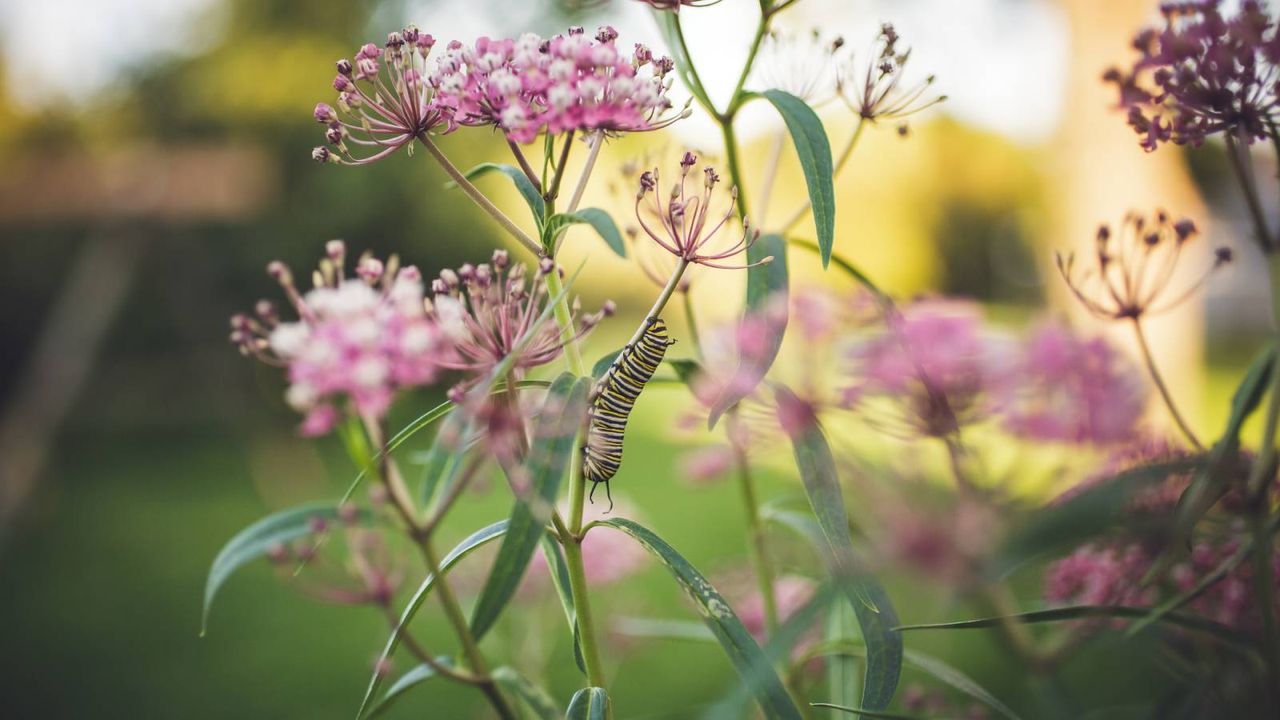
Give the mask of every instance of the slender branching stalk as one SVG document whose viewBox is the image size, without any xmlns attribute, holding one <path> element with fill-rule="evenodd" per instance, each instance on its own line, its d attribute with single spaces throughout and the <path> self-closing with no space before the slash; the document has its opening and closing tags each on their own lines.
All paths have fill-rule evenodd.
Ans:
<svg viewBox="0 0 1280 720">
<path fill-rule="evenodd" d="M 1148 373 L 1162 398 L 1172 418 L 1179 429 L 1196 450 L 1202 451 L 1204 447 L 1179 410 L 1166 383 L 1155 362 L 1154 357 L 1147 340 L 1139 318 L 1135 317 L 1133 323 L 1135 333 Z"/>
<path fill-rule="evenodd" d="M 768 539 L 761 513 L 754 480 L 744 448 L 733 439 L 734 429 L 740 421 L 736 407 L 727 414 L 726 423 L 734 458 L 734 462 L 744 506 L 750 541 L 748 545 L 752 567 L 763 604 L 767 634 L 771 636 L 776 632 L 779 624 L 779 617 L 775 592 L 775 575 L 768 548 Z"/>
</svg>

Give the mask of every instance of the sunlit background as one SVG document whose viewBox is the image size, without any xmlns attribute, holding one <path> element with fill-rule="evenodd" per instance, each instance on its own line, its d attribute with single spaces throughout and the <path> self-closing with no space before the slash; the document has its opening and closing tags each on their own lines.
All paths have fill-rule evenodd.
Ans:
<svg viewBox="0 0 1280 720">
<path fill-rule="evenodd" d="M 208 638 L 197 638 L 204 573 L 224 539 L 269 510 L 338 494 L 355 472 L 336 443 L 300 440 L 276 375 L 241 358 L 226 341 L 226 318 L 275 291 L 262 269 L 271 258 L 308 268 L 327 239 L 341 237 L 357 251 L 397 252 L 427 273 L 483 258 L 504 240 L 490 221 L 445 187 L 442 174 L 419 154 L 352 170 L 318 166 L 308 156 L 321 139 L 310 108 L 331 96 L 332 61 L 410 21 L 441 38 L 558 32 L 570 24 L 616 26 L 623 42 L 662 43 L 645 5 L 629 0 L 560 5 L 549 0 L 0 0 L 0 619 L 0 702 L 7 717 L 351 717 L 387 629 L 377 613 L 313 604 L 259 566 L 234 578 L 215 609 Z M 1088 247 L 1097 224 L 1160 206 L 1195 218 L 1214 245 L 1230 245 L 1243 260 L 1219 276 L 1205 295 L 1152 325 L 1181 401 L 1203 431 L 1222 425 L 1231 385 L 1267 324 L 1264 284 L 1217 151 L 1143 153 L 1099 80 L 1103 68 L 1126 59 L 1131 32 L 1154 15 L 1155 0 L 804 0 L 779 23 L 799 33 L 816 26 L 861 51 L 889 20 L 913 49 L 908 70 L 920 78 L 933 73 L 948 102 L 913 119 L 906 138 L 890 126 L 872 128 L 839 182 L 836 248 L 895 294 L 941 293 L 978 299 L 998 322 L 1021 325 L 1043 315 L 1074 316 L 1051 266 L 1053 250 Z M 736 490 L 726 483 L 694 487 L 673 479 L 681 455 L 707 438 L 671 429 L 689 401 L 682 389 L 646 393 L 615 492 L 700 567 L 729 576 L 741 564 L 743 531 Z M 712 645 L 615 638 L 610 651 L 615 703 L 651 709 L 650 717 L 688 717 L 731 687 L 732 670 Z M 612 298 L 624 309 L 620 321 L 599 331 L 587 350 L 591 360 L 620 343 L 654 291 L 642 276 L 577 229 L 568 263 L 592 255 L 579 285 L 588 308 Z M 757 16 L 755 0 L 727 0 L 687 15 L 688 39 L 709 86 L 731 87 Z M 642 153 L 717 147 L 715 127 L 694 117 L 659 136 L 632 137 L 608 146 L 587 201 L 628 222 L 634 180 L 621 169 Z M 523 625 L 502 624 L 494 640 L 563 698 L 579 683 L 553 599 Z M 924 638 L 921 646 L 950 658 L 1024 708 L 1036 708 L 1043 690 L 1010 680 L 1017 673 L 989 637 Z M 679 593 L 653 567 L 604 592 L 609 615 L 677 617 L 687 612 Z M 406 699 L 394 717 L 484 717 L 473 695 L 441 685 Z M 744 116 L 748 182 L 757 182 L 782 125 L 762 106 Z M 695 290 L 709 320 L 732 318 L 741 278 L 717 276 Z M 504 516 L 508 500 L 493 492 L 469 498 L 448 530 L 454 535 Z M 470 165 L 502 149 L 497 139 L 477 130 L 443 141 L 459 165 Z M 910 581 L 893 579 L 903 617 L 934 620 L 951 599 L 909 592 Z M 771 208 L 783 214 L 804 199 L 799 169 L 786 159 Z M 849 287 L 802 254 L 793 258 L 796 285 Z M 1093 683 L 1124 657 L 1101 647 L 1073 681 Z M 852 120 L 828 107 L 829 133 L 844 138 Z M 765 479 L 771 496 L 796 491 L 780 471 Z M 495 185 L 495 194 L 515 208 L 515 194 Z M 1143 689 L 1115 687 L 1117 702 Z"/>
</svg>

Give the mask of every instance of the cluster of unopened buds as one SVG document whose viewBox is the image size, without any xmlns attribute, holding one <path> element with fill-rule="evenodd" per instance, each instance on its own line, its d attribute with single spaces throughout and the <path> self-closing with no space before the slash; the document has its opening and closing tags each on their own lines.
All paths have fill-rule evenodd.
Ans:
<svg viewBox="0 0 1280 720">
<path fill-rule="evenodd" d="M 591 38 L 579 26 L 549 39 L 532 34 L 502 39 L 481 38 L 468 45 L 454 39 L 428 63 L 436 43 L 433 37 L 411 27 L 391 34 L 382 48 L 366 43 L 353 60 L 339 60 L 334 85 L 339 94 L 336 109 L 325 102 L 316 106 L 315 119 L 326 127 L 326 146 L 317 147 L 312 155 L 317 161 L 361 164 L 377 160 L 439 128 L 447 132 L 462 126 L 490 126 L 501 130 L 510 141 L 527 143 L 544 133 L 555 135 L 577 132 L 634 132 L 663 128 L 686 113 L 669 113 L 672 59 L 656 56 L 644 45 L 637 44 L 630 53 L 618 48 L 616 30 L 604 26 Z"/>
</svg>

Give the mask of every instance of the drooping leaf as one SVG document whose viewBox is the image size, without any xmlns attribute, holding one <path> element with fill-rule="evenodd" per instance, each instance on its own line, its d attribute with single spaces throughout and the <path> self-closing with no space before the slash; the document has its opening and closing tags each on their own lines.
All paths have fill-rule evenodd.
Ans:
<svg viewBox="0 0 1280 720">
<path fill-rule="evenodd" d="M 546 214 L 545 201 L 527 176 L 518 168 L 510 165 L 487 162 L 477 165 L 465 172 L 464 176 L 469 180 L 494 172 L 498 172 L 508 177 L 513 183 L 528 206 L 538 227 L 542 227 Z M 445 184 L 447 189 L 458 187 L 456 182 L 450 181 Z"/>
<path fill-rule="evenodd" d="M 424 663 L 415 666 L 399 677 L 373 707 L 370 708 L 366 717 L 371 718 L 377 717 L 387 710 L 403 695 L 413 688 L 436 676 L 435 670 L 430 666 Z M 452 660 L 444 655 L 435 659 L 441 664 L 448 666 L 452 664 Z"/>
<path fill-rule="evenodd" d="M 746 295 L 746 309 L 748 313 L 768 313 L 768 332 L 764 350 L 755 354 L 748 360 L 740 359 L 732 382 L 726 383 L 724 389 L 711 408 L 708 418 L 708 427 L 713 428 L 720 417 L 744 398 L 765 378 L 781 347 L 787 325 L 789 309 L 789 282 L 785 240 L 781 236 L 772 234 L 760 237 L 748 250 L 747 262 L 757 262 L 772 256 L 773 262 L 749 268 Z"/>
<path fill-rule="evenodd" d="M 311 534 L 313 521 L 333 522 L 339 520 L 339 507 L 330 503 L 311 503 L 280 511 L 261 519 L 234 536 L 222 549 L 213 561 L 207 577 L 201 622 L 200 635 L 204 635 L 207 629 L 209 613 L 216 594 L 229 577 L 237 570 L 246 564 L 264 556 L 273 548 Z M 366 520 L 369 516 L 368 510 L 358 510 L 359 517 Z"/>
<path fill-rule="evenodd" d="M 1277 353 L 1276 345 L 1270 344 L 1256 355 L 1241 383 L 1234 392 L 1227 426 L 1222 436 L 1211 450 L 1208 463 L 1197 472 L 1179 499 L 1174 515 L 1174 542 L 1185 542 L 1200 519 L 1226 491 L 1229 464 L 1235 460 L 1240 446 L 1239 434 L 1244 423 L 1257 409 L 1271 384 Z"/>
<path fill-rule="evenodd" d="M 587 396 L 592 381 L 586 378 L 577 378 L 567 372 L 559 376 L 548 391 L 525 466 L 532 493 L 529 499 L 517 498 L 509 519 L 507 530 L 489 575 L 477 601 L 471 622 L 472 632 L 478 640 L 487 633 L 514 595 L 550 518 L 550 511 L 576 448 L 576 434 L 586 415 Z"/>
<path fill-rule="evenodd" d="M 491 675 L 496 682 L 511 695 L 517 696 L 538 720 L 558 720 L 561 714 L 559 709 L 546 690 L 534 684 L 511 667 L 503 666 L 493 670 Z"/>
<path fill-rule="evenodd" d="M 659 560 L 699 609 L 704 621 L 715 637 L 744 682 L 750 689 L 767 717 L 797 720 L 800 715 L 768 659 L 728 604 L 705 577 L 671 546 L 651 531 L 633 521 L 621 518 L 612 518 L 594 523 L 591 527 L 602 526 L 614 528 L 628 534 Z"/>
<path fill-rule="evenodd" d="M 902 637 L 891 628 L 898 623 L 896 613 L 884 589 L 860 564 L 853 546 L 842 492 L 835 464 L 825 437 L 815 418 L 811 422 L 783 424 L 791 440 L 796 461 L 811 507 L 826 540 L 825 559 L 836 587 L 846 594 L 857 619 L 867 650 L 867 661 L 863 684 L 862 708 L 882 709 L 888 706 L 896 690 L 901 671 L 903 652 Z M 776 387 L 775 392 L 780 407 L 798 407 L 802 402 L 784 387 Z"/>
<path fill-rule="evenodd" d="M 566 711 L 566 720 L 606 720 L 609 716 L 610 701 L 605 689 L 597 687 L 590 687 L 579 690 L 573 697 Z"/>
<path fill-rule="evenodd" d="M 620 257 L 626 258 L 626 245 L 616 224 L 607 212 L 598 208 L 585 208 L 572 213 L 557 213 L 548 219 L 544 233 L 544 247 L 555 241 L 566 227 L 578 224 L 589 224 L 612 251 Z"/>
<path fill-rule="evenodd" d="M 582 654 L 580 632 L 576 620 L 576 613 L 568 568 L 558 541 L 549 532 L 542 537 L 543 554 L 546 558 L 553 585 L 561 602 L 572 637 L 575 662 L 581 673 L 585 676 L 587 672 L 584 655 Z"/>
<path fill-rule="evenodd" d="M 429 574 L 411 596 L 375 665 L 380 666 L 389 660 L 400 643 L 402 633 L 418 612 L 434 585 L 435 577 Z M 459 542 L 440 562 L 441 571 L 446 572 L 457 563 L 479 547 L 500 537 L 506 532 L 507 520 L 504 519 L 476 531 Z M 374 671 L 356 717 L 362 719 L 385 679 L 381 673 Z"/>
<path fill-rule="evenodd" d="M 816 114 L 803 100 L 782 90 L 772 89 L 762 93 L 773 105 L 782 117 L 791 135 L 806 182 L 824 269 L 828 266 L 833 250 L 835 205 L 834 182 L 834 166 L 829 141 L 821 121 Z"/>
<path fill-rule="evenodd" d="M 899 631 L 973 629 L 996 627 L 1011 620 L 1026 623 L 1055 622 L 1095 618 L 1142 618 L 1150 614 L 1152 608 L 1128 606 L 1072 606 L 1018 613 L 1005 616 L 989 617 L 953 622 L 904 625 L 894 628 Z M 1230 646 L 1242 648 L 1250 652 L 1254 651 L 1254 641 L 1246 634 L 1202 616 L 1184 613 L 1170 612 L 1160 617 L 1161 622 L 1199 633 L 1216 639 Z"/>
<path fill-rule="evenodd" d="M 1201 461 L 1197 458 L 1140 467 L 1128 470 L 1082 490 L 1068 498 L 1049 505 L 1032 514 L 1006 539 L 994 557 L 991 570 L 994 577 L 1003 578 L 1029 561 L 1074 547 L 1114 527 L 1124 516 L 1126 504 L 1138 491 L 1173 475 L 1194 470 Z"/>
</svg>

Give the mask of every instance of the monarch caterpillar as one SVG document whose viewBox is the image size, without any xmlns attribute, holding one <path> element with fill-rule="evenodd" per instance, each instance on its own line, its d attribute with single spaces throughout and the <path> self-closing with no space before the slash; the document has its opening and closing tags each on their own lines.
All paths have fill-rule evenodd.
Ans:
<svg viewBox="0 0 1280 720">
<path fill-rule="evenodd" d="M 608 483 L 618 470 L 622 461 L 623 440 L 627 421 L 635 402 L 661 362 L 668 347 L 676 342 L 668 337 L 665 321 L 657 317 L 646 318 L 646 327 L 638 339 L 624 348 L 599 381 L 590 409 L 587 442 L 583 448 L 584 460 L 584 477 L 592 483 L 591 498 L 597 485 L 604 482 L 611 503 Z"/>
</svg>

